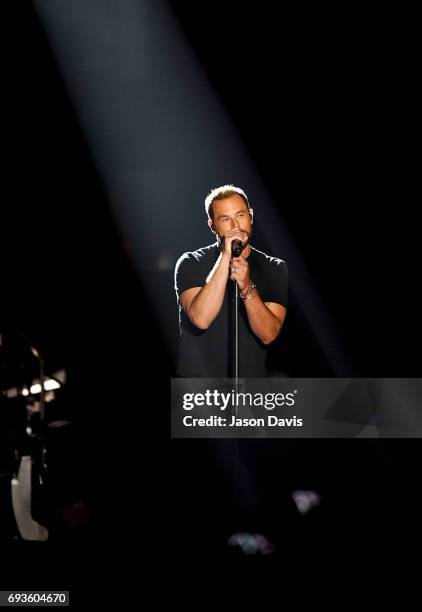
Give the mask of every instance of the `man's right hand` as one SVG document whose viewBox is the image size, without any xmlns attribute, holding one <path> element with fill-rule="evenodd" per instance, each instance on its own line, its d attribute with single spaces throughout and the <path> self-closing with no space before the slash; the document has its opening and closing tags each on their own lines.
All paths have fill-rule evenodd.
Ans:
<svg viewBox="0 0 422 612">
<path fill-rule="evenodd" d="M 222 251 L 223 255 L 227 257 L 232 258 L 232 242 L 235 240 L 240 240 L 244 246 L 248 239 L 248 234 L 241 230 L 237 229 L 233 229 L 225 233 L 222 238 Z"/>
</svg>

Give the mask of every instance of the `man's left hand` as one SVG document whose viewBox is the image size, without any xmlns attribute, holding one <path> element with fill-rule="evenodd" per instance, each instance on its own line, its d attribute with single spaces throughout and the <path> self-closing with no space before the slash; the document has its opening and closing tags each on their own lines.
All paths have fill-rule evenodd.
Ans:
<svg viewBox="0 0 422 612">
<path fill-rule="evenodd" d="M 247 260 L 243 256 L 239 256 L 241 257 L 231 259 L 230 268 L 230 278 L 235 281 L 236 281 L 240 291 L 243 292 L 249 285 L 250 280 L 249 271 L 249 266 Z"/>
</svg>

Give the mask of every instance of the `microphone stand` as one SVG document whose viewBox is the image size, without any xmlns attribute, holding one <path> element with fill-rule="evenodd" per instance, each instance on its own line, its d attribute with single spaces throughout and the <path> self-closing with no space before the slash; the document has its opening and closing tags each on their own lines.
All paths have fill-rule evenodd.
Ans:
<svg viewBox="0 0 422 612">
<path fill-rule="evenodd" d="M 239 300 L 239 288 L 237 282 L 234 281 L 235 285 L 234 304 L 234 315 L 233 319 L 234 323 L 233 328 L 233 368 L 235 388 L 237 393 L 239 382 L 239 314 L 238 310 Z M 232 245 L 232 257 L 239 257 L 243 249 L 243 245 L 241 244 Z M 235 410 L 235 415 L 237 418 L 237 403 L 236 401 Z"/>
<path fill-rule="evenodd" d="M 236 420 L 238 415 L 238 409 L 237 402 L 239 382 L 239 298 L 239 288 L 237 282 L 234 281 L 235 285 L 234 300 L 233 299 L 234 316 L 232 317 L 233 325 L 232 335 L 233 339 L 233 354 L 232 358 L 234 379 L 235 395 L 236 399 L 234 409 L 234 413 Z M 240 501 L 242 497 L 240 471 L 240 453 L 239 440 L 235 438 L 234 449 L 234 462 L 235 480 L 237 491 L 237 495 Z M 232 257 L 239 257 L 242 251 L 242 247 L 237 245 L 232 245 Z"/>
<path fill-rule="evenodd" d="M 239 289 L 237 283 L 235 285 L 235 298 L 234 305 L 235 303 L 234 332 L 234 370 L 235 384 L 236 390 L 238 386 L 239 368 L 239 317 L 238 307 L 239 301 Z M 236 417 L 237 415 L 237 402 L 236 404 Z"/>
</svg>

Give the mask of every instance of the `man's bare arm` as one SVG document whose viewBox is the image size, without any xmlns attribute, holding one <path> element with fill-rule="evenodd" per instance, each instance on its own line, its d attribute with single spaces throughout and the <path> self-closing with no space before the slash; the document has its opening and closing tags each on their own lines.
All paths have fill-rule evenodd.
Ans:
<svg viewBox="0 0 422 612">
<path fill-rule="evenodd" d="M 185 290 L 180 296 L 179 301 L 192 323 L 200 329 L 206 330 L 216 318 L 220 311 L 223 304 L 227 282 L 229 274 L 230 256 L 224 253 L 219 258 L 206 284 L 202 287 L 196 287 Z"/>
<path fill-rule="evenodd" d="M 268 345 L 276 339 L 282 328 L 286 315 L 287 311 L 285 307 L 279 304 L 270 302 L 263 302 L 257 291 L 255 289 L 250 298 L 243 301 L 245 305 L 248 318 L 249 324 L 253 332 L 264 344 Z"/>
<path fill-rule="evenodd" d="M 286 308 L 278 303 L 270 302 L 264 302 L 259 295 L 257 290 L 253 289 L 249 298 L 244 300 L 249 323 L 254 334 L 265 344 L 269 344 L 274 341 L 280 332 L 286 316 Z M 240 291 L 244 293 L 250 291 L 251 283 L 248 261 L 241 255 L 240 257 L 231 259 L 231 273 L 230 277 L 237 282 Z"/>
</svg>

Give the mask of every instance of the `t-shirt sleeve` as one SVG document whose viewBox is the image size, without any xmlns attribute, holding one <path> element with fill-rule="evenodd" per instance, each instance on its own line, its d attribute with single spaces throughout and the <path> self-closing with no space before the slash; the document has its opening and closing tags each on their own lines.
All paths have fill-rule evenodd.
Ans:
<svg viewBox="0 0 422 612">
<path fill-rule="evenodd" d="M 280 259 L 276 259 L 271 264 L 270 283 L 265 296 L 264 301 L 269 302 L 277 303 L 287 308 L 288 300 L 288 271 L 286 263 Z"/>
<path fill-rule="evenodd" d="M 186 290 L 195 287 L 202 287 L 206 281 L 206 275 L 204 275 L 204 267 L 198 259 L 196 258 L 194 253 L 187 252 L 180 257 L 176 264 L 174 277 L 175 281 L 175 289 L 178 301 L 181 294 Z"/>
</svg>

